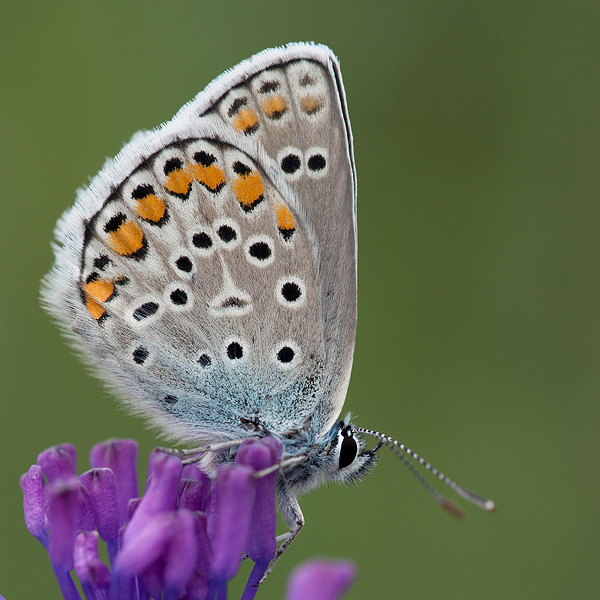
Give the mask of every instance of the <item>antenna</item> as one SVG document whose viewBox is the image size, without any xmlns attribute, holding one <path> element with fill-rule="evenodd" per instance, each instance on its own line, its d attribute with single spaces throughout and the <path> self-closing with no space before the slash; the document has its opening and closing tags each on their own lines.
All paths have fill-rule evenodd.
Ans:
<svg viewBox="0 0 600 600">
<path fill-rule="evenodd" d="M 493 501 L 467 490 L 445 475 L 416 453 L 398 441 L 382 433 L 369 429 L 353 427 L 354 431 L 377 438 L 397 455 L 438 504 L 439 504 L 457 519 L 463 519 L 463 512 L 458 506 L 435 489 L 421 474 L 410 461 L 407 456 L 411 457 L 459 495 L 470 502 L 489 512 L 494 512 L 496 507 Z"/>
</svg>

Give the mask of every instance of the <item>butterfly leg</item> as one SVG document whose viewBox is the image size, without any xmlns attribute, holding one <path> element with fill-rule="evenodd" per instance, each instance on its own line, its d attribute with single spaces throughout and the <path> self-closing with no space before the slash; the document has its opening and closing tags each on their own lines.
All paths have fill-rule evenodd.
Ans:
<svg viewBox="0 0 600 600">
<path fill-rule="evenodd" d="M 280 513 L 290 528 L 290 532 L 281 536 L 278 536 L 277 540 L 283 539 L 283 541 L 277 550 L 276 554 L 259 583 L 263 583 L 268 576 L 273 570 L 277 562 L 299 533 L 305 523 L 304 517 L 301 510 L 297 499 L 295 495 L 284 487 L 282 485 L 278 490 L 278 502 Z"/>
<path fill-rule="evenodd" d="M 246 438 L 233 440 L 217 443 L 212 443 L 192 449 L 182 449 L 163 447 L 157 447 L 157 450 L 161 452 L 178 456 L 184 459 L 183 463 L 184 465 L 196 463 L 200 461 L 206 453 L 211 452 L 215 453 L 239 446 Z"/>
</svg>

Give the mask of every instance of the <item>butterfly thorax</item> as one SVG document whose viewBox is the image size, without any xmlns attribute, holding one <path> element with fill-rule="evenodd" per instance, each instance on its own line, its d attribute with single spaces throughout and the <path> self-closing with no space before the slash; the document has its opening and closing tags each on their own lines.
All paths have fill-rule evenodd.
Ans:
<svg viewBox="0 0 600 600">
<path fill-rule="evenodd" d="M 359 481 L 375 464 L 376 454 L 371 451 L 364 451 L 365 441 L 353 431 L 352 426 L 348 419 L 336 422 L 332 428 L 324 434 L 318 434 L 310 427 L 289 430 L 284 432 L 270 431 L 255 420 L 256 429 L 252 437 L 274 437 L 282 443 L 282 466 L 278 482 L 279 492 L 296 496 L 302 495 L 329 481 L 347 483 Z M 202 468 L 213 477 L 219 464 L 234 462 L 238 446 L 215 453 L 209 453 L 201 462 Z M 300 463 L 285 466 L 297 458 L 302 459 Z"/>
</svg>

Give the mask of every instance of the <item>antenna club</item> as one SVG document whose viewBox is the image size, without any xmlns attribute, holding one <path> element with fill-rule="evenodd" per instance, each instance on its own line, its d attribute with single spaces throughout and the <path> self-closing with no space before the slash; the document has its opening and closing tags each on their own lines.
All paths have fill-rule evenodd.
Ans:
<svg viewBox="0 0 600 600">
<path fill-rule="evenodd" d="M 464 521 L 465 515 L 461 508 L 456 504 L 447 498 L 443 497 L 439 502 L 442 507 L 452 516 L 459 521 Z"/>
</svg>

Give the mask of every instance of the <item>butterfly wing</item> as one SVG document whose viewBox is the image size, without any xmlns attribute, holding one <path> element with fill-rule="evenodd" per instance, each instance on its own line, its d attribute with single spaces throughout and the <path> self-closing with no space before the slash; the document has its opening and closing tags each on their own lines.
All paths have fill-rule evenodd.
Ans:
<svg viewBox="0 0 600 600">
<path fill-rule="evenodd" d="M 136 411 L 145 415 L 171 437 L 192 441 L 245 435 L 260 423 L 271 431 L 288 431 L 311 417 L 324 429 L 340 412 L 351 366 L 355 321 L 355 251 L 354 180 L 348 129 L 344 124 L 343 99 L 334 78 L 337 63 L 326 49 L 303 45 L 263 53 L 216 81 L 160 130 L 138 134 L 79 196 L 75 207 L 58 223 L 56 265 L 44 284 L 44 303 L 79 347 Z M 315 104 L 303 113 L 297 86 L 289 84 L 283 100 L 273 95 L 289 77 L 315 81 Z M 250 112 L 240 112 L 258 101 L 251 86 L 267 86 L 277 73 L 280 86 L 256 106 L 254 126 Z M 291 174 L 281 167 L 293 147 L 302 165 Z M 306 154 L 321 156 L 320 167 L 309 175 Z M 285 101 L 289 116 L 273 117 Z M 309 120 L 320 111 L 324 120 L 300 122 L 304 113 Z M 346 150 L 338 170 L 336 158 L 342 146 Z"/>
<path fill-rule="evenodd" d="M 327 431 L 338 417 L 345 399 L 352 364 L 356 325 L 356 177 L 353 153 L 352 136 L 339 64 L 331 50 L 323 45 L 289 44 L 283 53 L 278 49 L 265 51 L 225 74 L 222 87 L 219 80 L 210 86 L 210 106 L 204 97 L 190 107 L 203 115 L 217 115 L 231 127 L 258 142 L 275 164 L 276 173 L 294 191 L 297 209 L 304 227 L 313 233 L 316 243 L 313 247 L 317 268 L 316 272 L 325 356 L 325 376 L 315 404 L 314 420 L 322 431 Z"/>
</svg>

